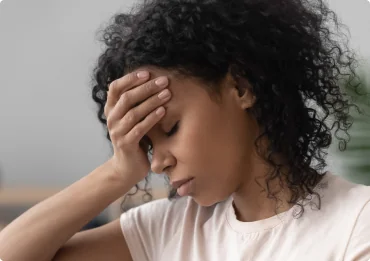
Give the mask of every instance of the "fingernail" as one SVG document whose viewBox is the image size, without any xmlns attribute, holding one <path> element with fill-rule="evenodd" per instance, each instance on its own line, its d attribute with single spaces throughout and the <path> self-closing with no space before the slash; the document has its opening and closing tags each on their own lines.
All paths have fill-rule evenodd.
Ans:
<svg viewBox="0 0 370 261">
<path fill-rule="evenodd" d="M 161 108 L 157 109 L 156 114 L 160 116 L 161 116 L 165 113 L 165 109 L 163 107 L 159 107 Z"/>
<path fill-rule="evenodd" d="M 147 78 L 149 76 L 149 72 L 145 71 L 142 71 L 137 73 L 137 77 L 140 79 Z"/>
<path fill-rule="evenodd" d="M 168 89 L 167 89 L 163 91 L 157 96 L 161 99 L 165 99 L 169 97 L 170 95 L 170 93 Z"/>
<path fill-rule="evenodd" d="M 155 84 L 160 87 L 164 87 L 168 84 L 168 80 L 167 77 L 161 77 L 155 81 Z"/>
</svg>

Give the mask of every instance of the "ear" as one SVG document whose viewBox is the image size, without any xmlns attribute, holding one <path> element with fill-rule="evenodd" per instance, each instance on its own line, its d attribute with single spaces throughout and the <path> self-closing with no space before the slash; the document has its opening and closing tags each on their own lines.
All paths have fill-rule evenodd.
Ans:
<svg viewBox="0 0 370 261">
<path fill-rule="evenodd" d="M 250 108 L 254 106 L 256 99 L 256 98 L 252 90 L 252 87 L 248 80 L 242 77 L 240 77 L 237 81 L 237 85 L 236 87 L 238 91 L 240 102 L 241 107 L 245 110 Z"/>
<path fill-rule="evenodd" d="M 229 71 L 226 76 L 226 84 L 230 89 L 232 95 L 237 104 L 241 109 L 245 110 L 251 108 L 255 104 L 256 98 L 254 94 L 253 93 L 251 84 L 249 82 L 246 78 L 240 76 L 234 77 L 232 75 Z"/>
</svg>

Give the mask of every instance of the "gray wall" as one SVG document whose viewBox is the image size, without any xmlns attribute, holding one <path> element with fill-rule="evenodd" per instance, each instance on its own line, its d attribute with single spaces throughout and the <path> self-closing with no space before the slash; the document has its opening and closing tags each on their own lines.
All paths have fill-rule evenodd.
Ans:
<svg viewBox="0 0 370 261">
<path fill-rule="evenodd" d="M 95 39 L 96 31 L 116 12 L 127 9 L 134 1 L 111 0 L 107 1 L 69 0 L 58 1 L 38 0 L 5 0 L 0 5 L 0 86 L 2 91 L 0 97 L 0 164 L 4 186 L 23 185 L 47 185 L 64 186 L 85 175 L 110 157 L 110 149 L 103 130 L 95 115 L 95 104 L 90 97 L 90 75 L 95 61 L 100 52 L 100 45 Z"/>
<path fill-rule="evenodd" d="M 0 125 L 0 166 L 3 185 L 8 186 L 34 185 L 65 186 L 82 177 L 109 158 L 110 150 L 102 128 L 95 115 L 95 105 L 91 98 L 89 82 L 92 67 L 101 49 L 95 38 L 96 31 L 115 13 L 130 7 L 134 0 L 106 0 L 102 1 L 74 0 L 53 1 L 47 0 L 4 0 L 0 5 Z M 370 33 L 370 4 L 365 0 L 331 0 L 330 4 L 337 10 L 344 23 L 348 24 L 352 32 L 353 46 L 366 57 L 370 57 Z"/>
</svg>

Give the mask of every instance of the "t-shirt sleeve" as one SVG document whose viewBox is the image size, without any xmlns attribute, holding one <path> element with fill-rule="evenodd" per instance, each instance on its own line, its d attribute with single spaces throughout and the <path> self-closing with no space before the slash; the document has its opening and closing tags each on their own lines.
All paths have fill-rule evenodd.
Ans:
<svg viewBox="0 0 370 261">
<path fill-rule="evenodd" d="M 370 200 L 366 202 L 359 215 L 353 230 L 349 241 L 344 259 L 344 261 L 370 261 Z"/>
<path fill-rule="evenodd" d="M 176 232 L 179 227 L 179 222 L 181 222 L 181 209 L 185 208 L 184 202 L 182 199 L 171 201 L 167 199 L 159 199 L 129 210 L 121 215 L 120 220 L 121 228 L 132 257 L 133 261 L 150 261 L 157 260 L 168 242 Z"/>
</svg>

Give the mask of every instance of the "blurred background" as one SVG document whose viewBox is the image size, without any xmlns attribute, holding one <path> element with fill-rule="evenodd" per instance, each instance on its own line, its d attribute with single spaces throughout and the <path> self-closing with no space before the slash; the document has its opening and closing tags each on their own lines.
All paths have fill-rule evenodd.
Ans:
<svg viewBox="0 0 370 261">
<path fill-rule="evenodd" d="M 96 117 L 96 106 L 91 97 L 90 82 L 93 66 L 102 49 L 96 38 L 98 30 L 103 28 L 115 13 L 128 10 L 136 0 L 111 0 L 99 1 L 77 0 L 52 1 L 44 0 L 3 0 L 0 5 L 0 87 L 2 91 L 0 97 L 0 227 L 11 221 L 28 208 L 79 179 L 107 160 L 111 155 L 110 146 L 105 137 L 105 132 Z M 345 152 L 339 152 L 335 143 L 329 150 L 328 167 L 332 172 L 355 182 L 370 185 L 370 119 L 353 112 L 355 123 L 351 131 L 352 139 Z M 370 59 L 370 3 L 366 0 L 328 0 L 329 4 L 348 27 L 351 34 L 351 45 L 361 56 L 360 74 L 364 83 L 361 87 L 370 91 L 369 69 Z M 86 228 L 98 226 L 118 217 L 121 199 L 116 201 L 89 224 Z M 156 175 L 151 178 L 152 191 L 154 198 L 164 197 L 166 193 L 165 183 L 162 176 Z M 369 96 L 367 100 L 357 98 L 358 105 L 369 115 Z M 141 203 L 143 194 L 139 192 L 136 202 L 134 198 L 130 206 Z"/>
</svg>

